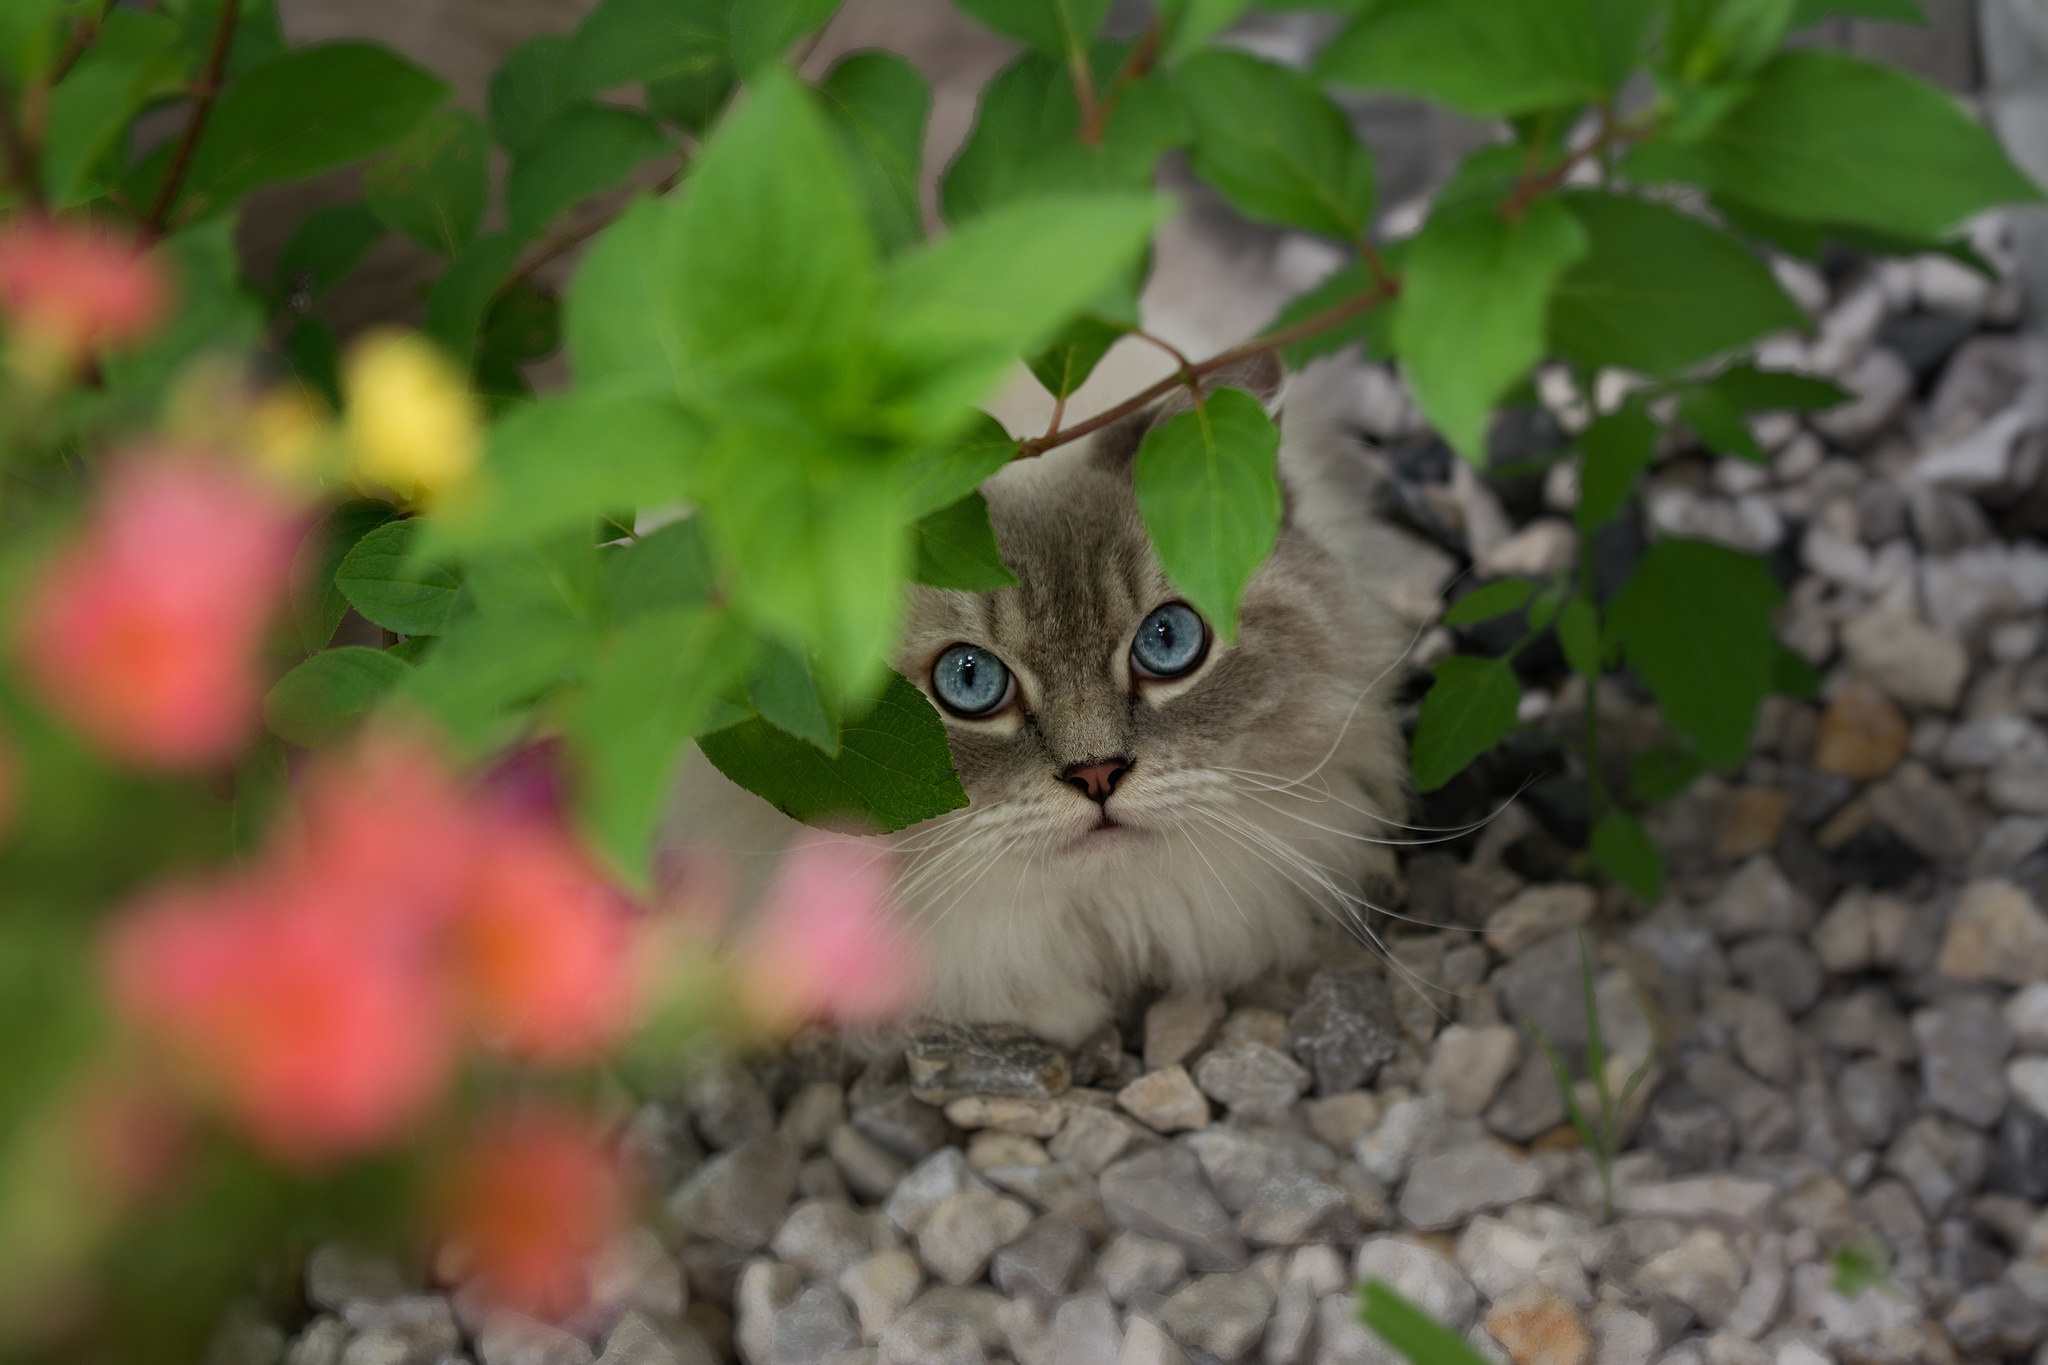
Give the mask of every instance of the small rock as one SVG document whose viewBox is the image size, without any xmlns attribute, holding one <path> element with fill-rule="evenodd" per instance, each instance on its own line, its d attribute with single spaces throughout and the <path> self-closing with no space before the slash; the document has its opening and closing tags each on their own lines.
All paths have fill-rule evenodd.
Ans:
<svg viewBox="0 0 2048 1365">
<path fill-rule="evenodd" d="M 1745 785 L 1730 792 L 1715 838 L 1715 854 L 1728 861 L 1737 861 L 1776 847 L 1791 803 L 1788 793 L 1777 787 Z"/>
<path fill-rule="evenodd" d="M 1818 959 L 1798 938 L 1783 934 L 1767 934 L 1739 944 L 1730 951 L 1729 961 L 1738 978 L 1760 993 L 1773 999 L 1794 1017 L 1804 1014 L 1820 997 L 1825 977 Z"/>
<path fill-rule="evenodd" d="M 1157 1132 L 1170 1133 L 1207 1127 L 1211 1117 L 1208 1100 L 1182 1065 L 1175 1064 L 1139 1077 L 1117 1093 L 1117 1104 Z"/>
<path fill-rule="evenodd" d="M 1242 1236 L 1254 1245 L 1291 1246 L 1313 1243 L 1353 1241 L 1359 1230 L 1359 1218 L 1351 1193 L 1333 1178 L 1313 1171 L 1297 1171 L 1277 1175 L 1265 1182 L 1241 1212 L 1237 1226 Z"/>
<path fill-rule="evenodd" d="M 1227 1005 L 1218 993 L 1168 995 L 1154 1002 L 1146 1011 L 1144 1060 L 1148 1071 L 1156 1071 L 1184 1063 L 1208 1043 L 1227 1013 Z"/>
<path fill-rule="evenodd" d="M 1166 1147 L 1124 1159 L 1103 1171 L 1100 1181 L 1101 1199 L 1111 1221 L 1122 1228 L 1174 1243 L 1185 1253 L 1190 1267 L 1198 1271 L 1228 1271 L 1240 1268 L 1246 1261 L 1246 1248 L 1227 1212 L 1219 1205 L 1195 1156 L 1182 1147 Z"/>
<path fill-rule="evenodd" d="M 1002 1292 L 1013 1297 L 1026 1294 L 1053 1301 L 1065 1292 L 1089 1250 L 1087 1235 L 1069 1219 L 1050 1215 L 1037 1219 L 1023 1234 L 998 1250 L 991 1259 L 991 1280 Z"/>
<path fill-rule="evenodd" d="M 990 1168 L 986 1173 L 987 1180 L 1009 1193 L 1028 1202 L 1041 1212 L 1060 1216 L 1074 1222 L 1092 1237 L 1107 1236 L 1109 1224 L 1095 1180 L 1078 1168 L 1065 1163 L 1055 1162 L 1050 1164 Z"/>
<path fill-rule="evenodd" d="M 697 1333 L 687 1330 L 672 1334 L 653 1318 L 636 1311 L 626 1315 L 608 1335 L 596 1365 L 717 1365 L 717 1358 Z"/>
<path fill-rule="evenodd" d="M 1797 1079 L 1800 1057 L 1797 1035 L 1784 1008 L 1775 999 L 1740 991 L 1712 988 L 1707 995 L 1715 1017 L 1731 1022 L 1736 1055 L 1751 1072 L 1777 1085 L 1789 1085 Z"/>
<path fill-rule="evenodd" d="M 843 1203 L 815 1199 L 799 1202 L 791 1211 L 769 1245 L 777 1259 L 793 1265 L 808 1278 L 830 1284 L 836 1282 L 843 1271 L 869 1254 L 872 1248 L 867 1218 Z"/>
<path fill-rule="evenodd" d="M 2004 1007 L 2005 1019 L 2014 1039 L 2015 1046 L 2021 1051 L 2048 1052 L 2048 981 L 2040 981 L 2026 986 L 2009 998 Z"/>
<path fill-rule="evenodd" d="M 1796 1143 L 1799 1132 L 1798 1112 L 1787 1098 L 1721 1053 L 1707 1053 L 1695 1059 L 1684 1071 L 1685 1080 L 1732 1116 L 1743 1151 L 1759 1153 L 1787 1150 Z"/>
<path fill-rule="evenodd" d="M 1460 1333 L 1470 1326 L 1477 1310 L 1477 1296 L 1471 1284 L 1454 1263 L 1430 1248 L 1395 1237 L 1375 1237 L 1360 1245 L 1354 1264 L 1354 1277 L 1358 1282 L 1379 1279 L 1442 1324 Z"/>
<path fill-rule="evenodd" d="M 1860 887 L 1842 895 L 1822 918 L 1812 933 L 1810 942 L 1822 966 L 1829 972 L 1839 975 L 1853 975 L 1868 970 L 1875 958 L 1875 926 L 1869 894 Z"/>
<path fill-rule="evenodd" d="M 1542 1173 L 1535 1165 L 1515 1156 L 1497 1143 L 1485 1140 L 1425 1156 L 1412 1166 L 1399 1200 L 1399 1212 L 1406 1223 L 1427 1232 L 1459 1226 L 1476 1213 L 1539 1196 L 1545 1186 Z"/>
<path fill-rule="evenodd" d="M 1188 1356 L 1163 1328 L 1144 1317 L 1133 1315 L 1126 1322 L 1122 1351 L 1116 1365 L 1188 1365 Z"/>
<path fill-rule="evenodd" d="M 1968 658 L 1961 646 L 1911 616 L 1882 605 L 1852 618 L 1841 629 L 1841 641 L 1850 668 L 1909 709 L 1952 712 L 1968 673 Z"/>
<path fill-rule="evenodd" d="M 1301 1109 L 1311 1131 L 1327 1146 L 1338 1152 L 1349 1152 L 1357 1141 L 1380 1122 L 1380 1107 L 1377 1098 L 1368 1091 L 1354 1091 L 1306 1101 Z M 2048 999 L 2044 999 L 2043 1028 L 2048 1031 Z"/>
<path fill-rule="evenodd" d="M 1734 1150 L 1734 1126 L 1728 1114 L 1681 1079 L 1661 1087 L 1653 1098 L 1646 1112 L 1641 1140 L 1664 1159 L 1671 1173 L 1681 1175 L 1725 1167 Z"/>
<path fill-rule="evenodd" d="M 1859 781 L 1870 781 L 1886 777 L 1905 756 L 1910 732 L 1906 719 L 1894 703 L 1874 685 L 1852 678 L 1822 713 L 1810 764 L 1820 771 Z"/>
<path fill-rule="evenodd" d="M 1940 862 L 1960 862 L 1968 857 L 1977 842 L 1979 821 L 1964 802 L 1925 766 L 1910 760 L 1901 764 L 1891 777 L 1866 790 L 1870 812 L 1910 848 L 1928 859 Z"/>
<path fill-rule="evenodd" d="M 1395 1010 L 1385 982 L 1377 974 L 1362 972 L 1318 972 L 1310 981 L 1302 1004 L 1289 1018 L 1289 1047 L 1296 1059 L 1310 1070 L 1318 1095 L 1329 1096 L 1362 1088 L 1397 1051 L 1398 1039 Z"/>
<path fill-rule="evenodd" d="M 988 1348 L 1000 1341 L 1002 1334 L 996 1316 L 1002 1301 L 990 1291 L 940 1287 L 928 1291 L 896 1316 L 877 1341 L 882 1365 L 988 1365 Z"/>
<path fill-rule="evenodd" d="M 2040 423 L 2028 404 L 2019 404 L 2000 412 L 1969 433 L 1924 451 L 1912 464 L 1909 475 L 1913 482 L 1973 492 L 1993 489 L 2006 482 L 2010 474 L 2015 443 Z"/>
<path fill-rule="evenodd" d="M 1950 913 L 1935 968 L 1947 977 L 2026 986 L 2048 978 L 2048 918 L 2024 889 L 2009 881 L 1986 879 L 1968 884 Z"/>
<path fill-rule="evenodd" d="M 872 1142 L 849 1124 L 844 1124 L 833 1131 L 827 1142 L 828 1154 L 850 1188 L 863 1199 L 873 1201 L 885 1199 L 904 1176 L 907 1166 L 902 1160 Z"/>
<path fill-rule="evenodd" d="M 1442 1096 L 1446 1109 L 1452 1116 L 1470 1118 L 1482 1114 L 1521 1061 L 1522 1047 L 1519 1032 L 1503 1024 L 1474 1028 L 1454 1023 L 1439 1035 L 1422 1082 L 1424 1092 Z"/>
<path fill-rule="evenodd" d="M 1853 450 L 1866 446 L 1896 418 L 1911 397 L 1915 381 L 1910 367 L 1893 350 L 1875 345 L 1840 376 L 1842 384 L 1853 395 L 1849 401 L 1813 415 L 1808 419 L 1818 431 L 1840 446 Z"/>
<path fill-rule="evenodd" d="M 2040 815 L 2048 812 L 2048 737 L 2038 727 L 2028 727 L 2021 741 L 2002 751 L 1986 775 L 1985 796 L 1996 810 L 2010 814 Z"/>
<path fill-rule="evenodd" d="M 1216 1274 L 1199 1277 L 1164 1302 L 1159 1311 L 1161 1325 L 1180 1343 L 1224 1361 L 1236 1361 L 1245 1356 L 1263 1335 L 1273 1304 L 1273 1293 L 1258 1276 Z"/>
<path fill-rule="evenodd" d="M 1485 927 L 1485 942 L 1501 955 L 1510 958 L 1538 940 L 1585 923 L 1591 918 L 1597 900 L 1591 886 L 1568 882 L 1533 886 L 1522 891 L 1488 917 Z"/>
<path fill-rule="evenodd" d="M 772 1349 L 776 1314 L 795 1300 L 802 1287 L 802 1275 L 793 1267 L 762 1258 L 748 1263 L 742 1270 L 733 1295 L 736 1345 L 742 1360 L 754 1365 L 765 1365 Z"/>
<path fill-rule="evenodd" d="M 356 1302 L 345 1305 L 340 1316 L 355 1335 L 343 1352 L 341 1365 L 432 1365 L 461 1350 L 461 1332 L 448 1299 L 436 1295 L 414 1295 L 379 1303 Z"/>
<path fill-rule="evenodd" d="M 1912 1017 L 1912 1028 L 1921 1050 L 1921 1075 L 1929 1103 L 1981 1129 L 1990 1127 L 2004 1111 L 2008 1098 L 2002 1067 L 2011 1045 L 2010 1034 L 1996 1006 L 1990 1000 L 1975 996 L 1953 999 L 1941 1008 L 1922 1010 Z"/>
<path fill-rule="evenodd" d="M 838 1287 L 854 1306 L 862 1335 L 870 1341 L 875 1340 L 907 1305 L 915 1299 L 923 1280 L 923 1270 L 915 1257 L 904 1249 L 879 1252 L 849 1267 L 839 1276 Z"/>
<path fill-rule="evenodd" d="M 349 1342 L 350 1332 L 345 1323 L 333 1316 L 322 1314 L 309 1321 L 285 1351 L 283 1365 L 338 1365 Z M 660 1365 L 657 1361 L 646 1365 Z"/>
<path fill-rule="evenodd" d="M 1285 1114 L 1308 1087 L 1311 1076 L 1288 1056 L 1255 1042 L 1241 1042 L 1217 1048 L 1203 1055 L 1196 1065 L 1193 1079 L 1203 1092 L 1225 1106 L 1233 1115 L 1263 1118 Z"/>
<path fill-rule="evenodd" d="M 1507 1352 L 1514 1365 L 1592 1365 L 1594 1341 L 1576 1305 L 1540 1286 L 1528 1286 L 1497 1303 L 1485 1317 L 1484 1328 Z"/>
<path fill-rule="evenodd" d="M 1164 1295 L 1180 1284 L 1187 1274 L 1187 1257 L 1176 1244 L 1128 1232 L 1116 1234 L 1097 1260 L 1096 1273 L 1107 1293 L 1117 1303 L 1126 1303 L 1143 1296 Z"/>
<path fill-rule="evenodd" d="M 1059 1306 L 1054 1323 L 1055 1365 L 1116 1365 L 1123 1348 L 1123 1338 L 1114 1309 L 1105 1296 L 1099 1292 L 1075 1296 Z"/>
<path fill-rule="evenodd" d="M 1929 1114 L 1910 1122 L 1884 1154 L 1884 1167 L 1906 1183 L 1919 1207 L 1930 1218 L 1939 1218 L 1980 1186 L 1986 1169 L 1989 1147 L 1983 1136 L 1974 1130 Z"/>
<path fill-rule="evenodd" d="M 321 1243 L 308 1254 L 305 1267 L 306 1299 L 316 1308 L 337 1312 L 348 1304 L 358 1302 L 386 1302 L 404 1296 L 408 1289 L 395 1261 L 388 1256 L 336 1243 Z"/>
<path fill-rule="evenodd" d="M 907 1087 L 896 1087 L 853 1107 L 850 1121 L 864 1136 L 905 1161 L 920 1161 L 945 1145 L 953 1136 L 941 1110 L 916 1098 Z"/>
<path fill-rule="evenodd" d="M 713 1065 L 695 1071 L 685 1080 L 683 1097 L 696 1128 L 706 1144 L 715 1149 L 729 1148 L 767 1135 L 775 1128 L 774 1109 L 757 1079 L 750 1072 L 733 1065 Z"/>
<path fill-rule="evenodd" d="M 1354 1154 L 1360 1165 L 1374 1177 L 1389 1185 L 1399 1182 L 1406 1174 L 1411 1163 L 1421 1154 L 1440 1143 L 1446 1128 L 1447 1110 L 1441 1096 L 1411 1096 L 1398 1101 L 1390 1107 L 1381 1123 L 1357 1143 Z"/>
<path fill-rule="evenodd" d="M 1128 1120 L 1107 1110 L 1084 1106 L 1075 1108 L 1048 1147 L 1049 1154 L 1056 1160 L 1068 1162 L 1091 1174 L 1096 1174 L 1127 1152 L 1140 1136 L 1140 1130 Z"/>
<path fill-rule="evenodd" d="M 1561 572 L 1576 561 L 1578 542 L 1577 531 L 1571 523 L 1560 518 L 1538 518 L 1480 556 L 1474 566 L 1474 573 L 1483 579 L 1519 576 L 1547 578 Z"/>
<path fill-rule="evenodd" d="M 1252 1042 L 1283 1053 L 1287 1050 L 1287 1015 L 1276 1009 L 1247 1005 L 1235 1009 L 1226 1017 L 1217 1035 L 1219 1043 Z"/>
<path fill-rule="evenodd" d="M 1804 934 L 1812 925 L 1815 911 L 1811 901 L 1791 885 L 1772 856 L 1760 854 L 1743 863 L 1703 909 L 1706 920 L 1723 939 L 1731 939 L 1767 933 Z"/>
<path fill-rule="evenodd" d="M 913 1038 L 905 1056 L 914 1095 L 929 1104 L 941 1104 L 964 1095 L 996 1095 L 1044 1100 L 1067 1091 L 1071 1083 L 1071 1065 L 1065 1053 L 1017 1026 L 985 1025 L 928 1027 Z"/>
<path fill-rule="evenodd" d="M 974 1133 L 967 1146 L 967 1160 L 971 1169 L 980 1172 L 999 1167 L 1022 1165 L 1048 1165 L 1051 1159 L 1044 1145 L 1034 1138 L 997 1130 L 981 1130 Z"/>
<path fill-rule="evenodd" d="M 1588 1301 L 1592 1294 L 1575 1253 L 1567 1246 L 1555 1246 L 1538 1236 L 1493 1217 L 1483 1216 L 1473 1219 L 1457 1239 L 1456 1259 L 1483 1299 L 1501 1300 L 1524 1286 L 1533 1284 L 1576 1301 Z"/>
<path fill-rule="evenodd" d="M 1063 1099 L 1032 1099 L 985 1095 L 966 1095 L 948 1102 L 943 1111 L 948 1122 L 966 1130 L 987 1130 L 1040 1139 L 1053 1137 L 1064 1126 L 1074 1107 Z"/>
<path fill-rule="evenodd" d="M 773 1131 L 748 1140 L 708 1162 L 675 1193 L 668 1205 L 671 1218 L 680 1229 L 696 1236 L 715 1239 L 743 1252 L 765 1247 L 780 1224 L 795 1192 L 799 1155 L 793 1142 Z"/>
<path fill-rule="evenodd" d="M 1837 1102 L 1863 1144 L 1868 1147 L 1881 1147 L 1892 1138 L 1907 1110 L 1907 1099 L 1897 1066 L 1872 1058 L 1859 1058 L 1845 1067 L 1834 1082 Z"/>
<path fill-rule="evenodd" d="M 515 1313 L 494 1313 L 485 1321 L 476 1343 L 479 1365 L 592 1365 L 593 1354 L 588 1344 L 558 1327 Z"/>
<path fill-rule="evenodd" d="M 1657 1349 L 1658 1335 L 1655 1325 L 1643 1314 L 1610 1303 L 1601 1305 L 1593 1315 L 1592 1323 L 1596 1344 L 1595 1365 L 1650 1365 Z M 1830 1365 L 1824 1358 L 1814 1365 Z"/>
<path fill-rule="evenodd" d="M 1683 1222 L 1715 1221 L 1739 1228 L 1757 1224 L 1776 1199 L 1776 1189 L 1772 1182 L 1728 1174 L 1713 1174 L 1663 1182 L 1622 1184 L 1616 1191 L 1616 1212 L 1637 1219 L 1668 1219 Z"/>
<path fill-rule="evenodd" d="M 794 1301 L 775 1312 L 767 1365 L 813 1365 L 831 1353 L 857 1346 L 860 1342 L 844 1299 L 832 1288 L 814 1285 L 801 1291 Z"/>
<path fill-rule="evenodd" d="M 1031 1211 L 1023 1204 L 985 1189 L 967 1188 L 946 1197 L 933 1207 L 916 1234 L 919 1257 L 943 1283 L 962 1286 L 978 1278 L 995 1250 L 1019 1235 L 1032 1223 Z"/>
<path fill-rule="evenodd" d="M 803 1154 L 808 1154 L 824 1146 L 832 1134 L 846 1119 L 845 1089 L 833 1081 L 814 1081 L 804 1084 L 790 1099 L 782 1114 L 778 1128 Z"/>
<path fill-rule="evenodd" d="M 1316 1306 L 1314 1333 L 1316 1348 L 1313 1365 L 1399 1365 L 1404 1360 L 1358 1319 L 1358 1297 L 1350 1291 L 1328 1294 Z"/>
<path fill-rule="evenodd" d="M 1666 1295 L 1691 1309 L 1707 1327 L 1718 1327 L 1735 1307 L 1745 1279 L 1746 1267 L 1725 1234 L 1711 1228 L 1700 1228 L 1690 1232 L 1679 1245 L 1651 1260 L 1636 1276 L 1640 1287 Z"/>
<path fill-rule="evenodd" d="M 946 1147 L 933 1154 L 903 1176 L 883 1207 L 883 1212 L 894 1225 L 906 1234 L 916 1235 L 939 1204 L 953 1195 L 981 1185 L 968 1165 L 964 1153 L 958 1148 Z"/>
</svg>

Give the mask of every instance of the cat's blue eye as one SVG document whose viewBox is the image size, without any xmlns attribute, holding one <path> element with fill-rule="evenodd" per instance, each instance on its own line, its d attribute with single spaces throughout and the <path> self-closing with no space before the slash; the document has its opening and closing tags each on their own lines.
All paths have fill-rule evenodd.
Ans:
<svg viewBox="0 0 2048 1365">
<path fill-rule="evenodd" d="M 1203 660 L 1208 643 L 1208 630 L 1201 617 L 1185 603 L 1174 602 L 1157 608 L 1140 624 L 1130 654 L 1140 676 L 1159 678 L 1175 677 L 1189 672 Z"/>
<path fill-rule="evenodd" d="M 993 653 L 977 646 L 962 644 L 949 647 L 937 658 L 932 671 L 932 686 L 939 699 L 947 708 L 964 717 L 985 716 L 997 710 L 1010 696 L 1012 685 L 1010 671 Z"/>
</svg>

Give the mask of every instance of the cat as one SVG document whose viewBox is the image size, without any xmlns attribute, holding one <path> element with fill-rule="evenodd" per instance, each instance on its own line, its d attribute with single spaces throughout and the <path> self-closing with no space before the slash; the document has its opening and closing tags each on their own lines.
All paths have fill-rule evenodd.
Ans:
<svg viewBox="0 0 2048 1365">
<path fill-rule="evenodd" d="M 1360 484 L 1355 448 L 1308 413 L 1283 415 L 1279 462 L 1285 509 L 1278 545 L 1244 591 L 1238 640 L 1226 645 L 1162 572 L 1137 510 L 1133 459 L 1147 429 L 1191 404 L 1182 392 L 1070 446 L 1010 464 L 983 486 L 1000 549 L 1019 584 L 980 595 L 913 586 L 895 666 L 940 710 L 969 805 L 886 839 L 896 856 L 898 894 L 929 959 L 928 1015 L 945 1021 L 1019 1024 L 1057 1044 L 1078 1045 L 1138 990 L 1231 989 L 1270 969 L 1299 967 L 1314 951 L 1319 921 L 1365 930 L 1361 910 L 1397 876 L 1389 844 L 1406 805 L 1406 757 L 1390 702 L 1409 632 L 1373 592 L 1379 543 Z M 697 759 L 687 769 L 675 827 L 728 847 L 762 843 L 780 817 Z M 1283 374 L 1269 356 L 1213 377 L 1277 405 Z"/>
</svg>

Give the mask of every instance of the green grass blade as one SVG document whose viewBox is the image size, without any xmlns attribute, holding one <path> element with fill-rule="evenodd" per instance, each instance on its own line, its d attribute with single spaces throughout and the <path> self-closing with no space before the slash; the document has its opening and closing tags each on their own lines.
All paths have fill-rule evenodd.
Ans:
<svg viewBox="0 0 2048 1365">
<path fill-rule="evenodd" d="M 1382 1281 L 1369 1279 L 1362 1287 L 1360 1316 L 1367 1326 L 1413 1365 L 1486 1365 L 1483 1359 L 1456 1333 L 1433 1318 Z"/>
</svg>

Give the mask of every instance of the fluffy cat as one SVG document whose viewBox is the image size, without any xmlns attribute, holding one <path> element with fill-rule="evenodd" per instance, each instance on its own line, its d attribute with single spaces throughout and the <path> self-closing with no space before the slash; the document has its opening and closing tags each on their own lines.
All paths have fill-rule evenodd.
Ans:
<svg viewBox="0 0 2048 1365">
<path fill-rule="evenodd" d="M 1278 546 L 1245 591 L 1238 641 L 1226 646 L 1183 602 L 1158 565 L 1136 508 L 1131 467 L 1146 429 L 1189 401 L 1179 396 L 1074 445 L 1009 465 L 983 487 L 1001 549 L 1020 584 L 986 595 L 913 588 L 896 668 L 930 695 L 944 719 L 969 806 L 893 836 L 901 901 L 916 923 L 932 967 L 927 1013 L 948 1020 L 1016 1023 L 1069 1046 L 1096 1030 L 1134 990 L 1236 986 L 1273 966 L 1298 966 L 1311 953 L 1318 922 L 1356 921 L 1367 898 L 1395 876 L 1386 837 L 1404 812 L 1406 764 L 1389 700 L 1410 633 L 1373 594 L 1375 542 L 1355 451 L 1299 410 L 1284 419 L 1280 464 L 1287 513 Z M 764 804 L 728 784 L 699 759 L 687 773 L 679 826 L 732 847 L 761 846 Z M 1270 359 L 1218 377 L 1274 402 L 1282 376 Z M 751 806 L 752 841 L 735 829 L 735 816 Z"/>
</svg>

